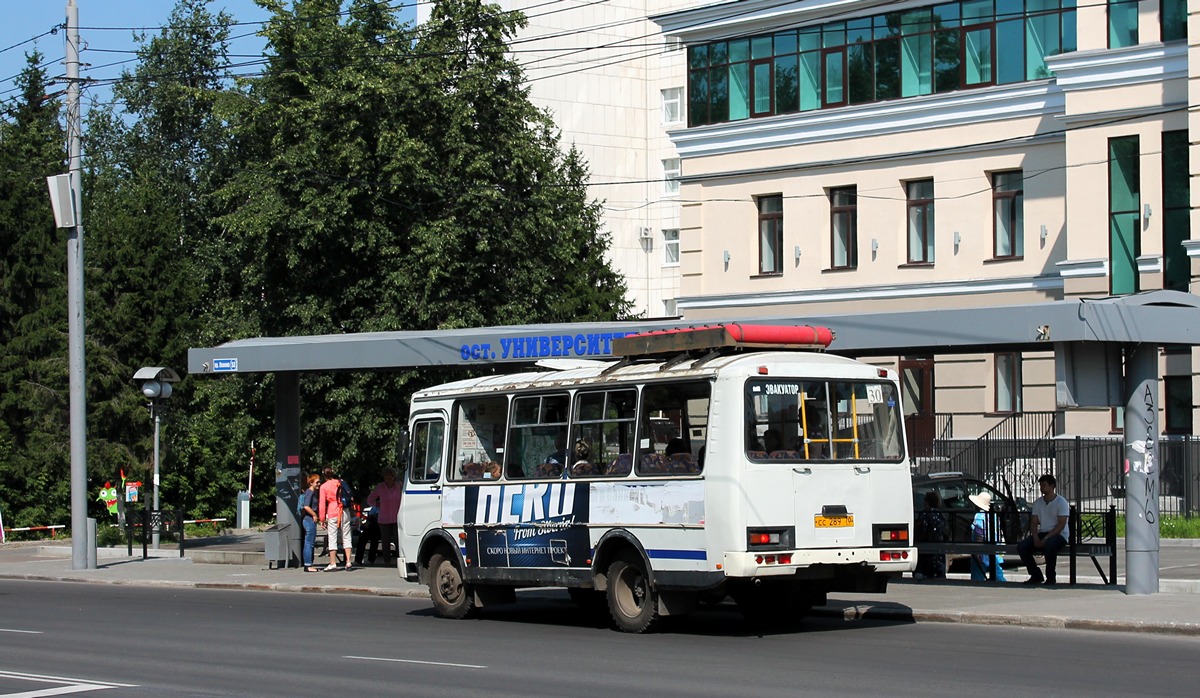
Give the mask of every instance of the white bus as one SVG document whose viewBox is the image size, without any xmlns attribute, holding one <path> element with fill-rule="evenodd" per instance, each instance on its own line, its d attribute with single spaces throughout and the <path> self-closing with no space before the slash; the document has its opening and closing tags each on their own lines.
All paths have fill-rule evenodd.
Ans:
<svg viewBox="0 0 1200 698">
<path fill-rule="evenodd" d="M 833 339 L 830 330 L 803 326 L 728 325 L 630 336 L 613 342 L 613 353 L 623 359 L 556 370 L 470 379 L 425 389 L 413 395 L 400 517 L 400 573 L 428 585 L 437 615 L 461 619 L 478 606 L 514 601 L 516 588 L 566 586 L 578 602 L 606 604 L 619 630 L 641 633 L 661 616 L 688 613 L 700 602 L 732 597 L 747 615 L 799 617 L 833 591 L 884 592 L 888 580 L 914 568 L 912 499 L 896 372 L 820 352 Z"/>
</svg>

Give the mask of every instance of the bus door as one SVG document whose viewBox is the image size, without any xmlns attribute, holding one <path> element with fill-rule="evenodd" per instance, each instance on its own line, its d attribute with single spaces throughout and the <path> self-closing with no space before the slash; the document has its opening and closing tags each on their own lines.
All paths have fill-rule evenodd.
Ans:
<svg viewBox="0 0 1200 698">
<path fill-rule="evenodd" d="M 410 458 L 406 468 L 405 483 L 399 521 L 401 545 L 417 546 L 427 532 L 441 523 L 442 496 L 441 475 L 445 458 L 446 428 L 444 418 L 432 415 L 428 417 L 419 416 L 413 424 L 412 429 Z M 402 556 L 413 562 L 417 551 L 415 547 L 410 550 L 404 550 Z"/>
</svg>

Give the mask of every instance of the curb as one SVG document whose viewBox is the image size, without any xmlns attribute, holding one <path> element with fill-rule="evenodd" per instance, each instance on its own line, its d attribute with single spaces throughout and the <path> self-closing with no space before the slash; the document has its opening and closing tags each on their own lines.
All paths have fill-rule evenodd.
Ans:
<svg viewBox="0 0 1200 698">
<path fill-rule="evenodd" d="M 906 608 L 879 608 L 867 606 L 825 607 L 813 608 L 812 615 L 827 618 L 836 618 L 848 621 L 868 620 L 902 623 L 952 623 L 1037 628 L 1176 635 L 1196 637 L 1200 635 L 1200 624 L 1167 622 L 1159 623 L 1136 621 L 1086 619 L 1050 616 L 1035 616 L 946 611 L 924 611 Z"/>
<path fill-rule="evenodd" d="M 816 607 L 810 613 L 816 617 L 840 619 L 846 621 L 876 621 L 896 623 L 947 623 L 1109 632 L 1119 632 L 1200 637 L 1200 623 L 1152 622 L 1006 614 L 993 614 L 956 611 L 927 611 L 908 608 L 885 608 L 866 605 Z M 0 574 L 1 579 L 99 584 L 126 586 L 264 591 L 291 593 L 346 594 L 369 596 L 409 598 L 430 598 L 425 588 L 401 589 L 386 587 L 327 586 L 322 585 L 250 582 L 200 582 L 167 580 L 105 579 L 37 574 Z"/>
</svg>

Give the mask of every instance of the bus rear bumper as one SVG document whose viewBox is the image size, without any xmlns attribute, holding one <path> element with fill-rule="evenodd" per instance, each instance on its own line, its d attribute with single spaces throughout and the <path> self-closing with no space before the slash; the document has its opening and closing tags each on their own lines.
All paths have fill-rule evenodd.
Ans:
<svg viewBox="0 0 1200 698">
<path fill-rule="evenodd" d="M 912 571 L 915 567 L 917 553 L 915 548 L 889 548 L 885 550 L 899 559 L 882 560 L 882 548 L 832 548 L 811 550 L 756 552 L 725 552 L 723 568 L 727 577 L 738 578 L 805 576 L 805 571 L 812 567 L 816 571 L 849 567 L 871 567 L 876 573 L 895 574 Z M 781 558 L 786 560 L 789 555 L 791 561 L 781 562 Z"/>
</svg>

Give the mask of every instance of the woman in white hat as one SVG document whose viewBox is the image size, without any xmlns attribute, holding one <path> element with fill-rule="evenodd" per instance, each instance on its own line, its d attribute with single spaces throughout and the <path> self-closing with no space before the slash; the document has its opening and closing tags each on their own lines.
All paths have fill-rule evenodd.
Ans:
<svg viewBox="0 0 1200 698">
<path fill-rule="evenodd" d="M 972 526 L 972 542 L 1003 543 L 1003 534 L 1000 530 L 998 518 L 992 511 L 992 496 L 990 492 L 982 491 L 967 497 L 979 509 L 974 518 Z M 987 581 L 992 567 L 992 556 L 987 554 L 976 554 L 971 556 L 971 579 L 978 581 Z M 1002 556 L 996 555 L 995 560 L 995 575 L 993 581 L 1005 582 L 1006 578 L 1002 566 L 1004 561 Z"/>
</svg>

